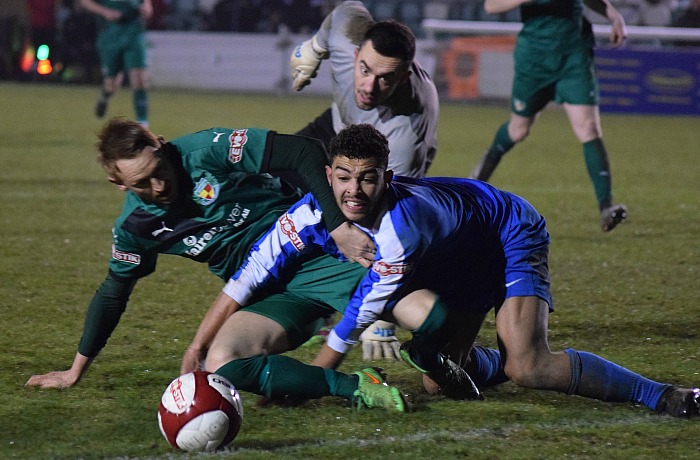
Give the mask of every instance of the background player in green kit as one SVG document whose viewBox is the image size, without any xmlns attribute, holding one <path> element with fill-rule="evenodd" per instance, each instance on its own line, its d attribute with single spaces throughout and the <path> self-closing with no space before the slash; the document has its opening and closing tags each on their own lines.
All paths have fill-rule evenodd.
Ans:
<svg viewBox="0 0 700 460">
<path fill-rule="evenodd" d="M 263 129 L 214 128 L 187 135 L 167 143 L 136 122 L 114 119 L 99 134 L 98 158 L 113 183 L 126 192 L 122 213 L 115 222 L 108 275 L 94 296 L 87 313 L 82 337 L 71 369 L 32 376 L 26 385 L 47 388 L 64 388 L 77 384 L 116 328 L 137 280 L 154 272 L 159 254 L 173 254 L 208 264 L 210 271 L 224 280 L 228 279 L 243 261 L 251 246 L 302 194 L 299 188 L 271 174 L 290 171 L 300 176 L 306 188 L 320 194 L 331 211 L 327 222 L 339 247 L 348 258 L 362 263 L 342 263 L 329 256 L 314 254 L 289 276 L 295 280 L 273 287 L 267 294 L 277 301 L 259 304 L 239 313 L 249 330 L 240 353 L 280 353 L 296 347 L 310 337 L 327 314 L 345 307 L 350 292 L 365 273 L 373 254 L 373 245 L 363 232 L 347 222 L 335 203 L 324 173 L 326 153 L 319 141 L 299 136 L 284 135 Z M 334 373 L 339 395 L 365 406 L 393 406 L 403 410 L 403 399 L 396 388 L 384 385 L 380 374 L 369 368 L 353 375 Z M 206 351 L 189 348 L 185 356 L 195 360 Z"/>
<path fill-rule="evenodd" d="M 487 181 L 505 153 L 526 138 L 539 113 L 552 100 L 562 103 L 575 135 L 583 145 L 583 153 L 588 172 L 593 184 L 600 211 L 600 224 L 603 231 L 611 231 L 628 216 L 625 205 L 613 203 L 608 155 L 602 140 L 599 110 L 599 93 L 593 65 L 594 38 L 591 25 L 583 16 L 583 4 L 609 19 L 612 26 L 610 40 L 616 47 L 623 43 L 626 34 L 624 19 L 608 0 L 485 0 L 484 7 L 488 13 L 500 13 L 519 7 L 524 25 L 518 36 L 514 52 L 515 72 L 512 91 L 510 120 L 500 126 L 493 142 L 471 174 L 471 178 Z"/>
<path fill-rule="evenodd" d="M 145 21 L 150 18 L 153 12 L 151 0 L 79 0 L 85 9 L 97 15 L 101 21 L 96 43 L 101 65 L 103 80 L 103 88 L 95 108 L 95 113 L 98 118 L 102 118 L 106 112 L 109 99 L 117 89 L 118 84 L 121 80 L 118 76 L 120 72 L 126 72 L 133 92 L 133 102 L 136 120 L 144 126 L 148 126 L 147 67 L 145 28 Z"/>
</svg>

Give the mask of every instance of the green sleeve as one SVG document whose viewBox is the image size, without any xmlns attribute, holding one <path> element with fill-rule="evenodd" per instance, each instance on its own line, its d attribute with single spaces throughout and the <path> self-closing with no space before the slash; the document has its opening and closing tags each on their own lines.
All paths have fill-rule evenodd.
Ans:
<svg viewBox="0 0 700 460">
<path fill-rule="evenodd" d="M 80 354 L 92 358 L 98 355 L 117 325 L 126 307 L 130 295 L 136 283 L 136 279 L 120 281 L 108 275 L 96 292 L 89 306 L 84 325 L 83 334 L 80 340 L 78 350 Z"/>
<path fill-rule="evenodd" d="M 272 140 L 272 145 L 267 163 L 269 171 L 272 175 L 276 171 L 291 171 L 299 175 L 306 187 L 315 197 L 321 205 L 323 212 L 323 220 L 329 232 L 334 230 L 346 220 L 336 202 L 326 176 L 325 167 L 328 163 L 325 148 L 322 143 L 318 140 L 302 136 L 293 135 L 275 134 Z"/>
</svg>

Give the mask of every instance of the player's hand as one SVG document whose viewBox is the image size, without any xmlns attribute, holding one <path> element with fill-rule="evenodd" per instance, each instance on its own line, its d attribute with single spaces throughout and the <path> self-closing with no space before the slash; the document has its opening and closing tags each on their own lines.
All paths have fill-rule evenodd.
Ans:
<svg viewBox="0 0 700 460">
<path fill-rule="evenodd" d="M 73 371 L 67 370 L 69 371 L 60 371 L 50 372 L 46 374 L 38 375 L 34 375 L 30 377 L 25 386 L 37 386 L 44 389 L 54 388 L 61 389 L 70 387 L 77 383 L 79 379 Z"/>
<path fill-rule="evenodd" d="M 395 335 L 396 325 L 382 320 L 378 320 L 361 334 L 360 339 L 362 344 L 363 360 L 367 361 L 384 359 L 389 360 L 400 360 L 400 343 Z"/>
<path fill-rule="evenodd" d="M 316 77 L 322 59 L 328 58 L 328 51 L 322 48 L 318 43 L 315 36 L 310 39 L 297 46 L 293 51 L 290 58 L 290 63 L 291 75 L 293 79 L 293 87 L 296 91 L 300 91 L 309 84 L 311 79 Z"/>
<path fill-rule="evenodd" d="M 105 8 L 103 12 L 102 11 L 102 15 L 107 21 L 114 22 L 119 21 L 122 17 L 122 13 L 121 11 L 109 8 Z"/>
<path fill-rule="evenodd" d="M 204 369 L 204 360 L 206 356 L 206 352 L 201 350 L 201 349 L 190 346 L 186 350 L 181 363 L 180 375 L 186 374 L 190 372 L 194 372 L 199 370 Z"/>
<path fill-rule="evenodd" d="M 357 227 L 347 222 L 330 232 L 331 237 L 342 254 L 351 261 L 359 263 L 367 268 L 371 267 L 376 249 L 374 242 L 368 235 Z"/>
<path fill-rule="evenodd" d="M 613 46 L 618 47 L 622 45 L 627 37 L 627 31 L 625 21 L 622 15 L 610 5 L 606 9 L 606 15 L 611 22 L 610 41 Z"/>
</svg>

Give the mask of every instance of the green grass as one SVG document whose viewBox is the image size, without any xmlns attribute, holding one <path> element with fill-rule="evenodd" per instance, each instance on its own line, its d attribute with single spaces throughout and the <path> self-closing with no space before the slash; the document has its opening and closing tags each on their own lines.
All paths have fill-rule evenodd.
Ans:
<svg viewBox="0 0 700 460">
<path fill-rule="evenodd" d="M 106 274 L 112 222 L 120 210 L 121 192 L 109 185 L 94 159 L 94 134 L 102 124 L 92 113 L 97 90 L 93 87 L 0 83 L 0 256 L 0 389 L 0 458 L 188 458 L 170 448 L 157 430 L 156 409 L 161 393 L 178 372 L 180 358 L 221 283 L 202 266 L 175 258 L 161 257 L 157 273 L 139 283 L 122 322 L 84 380 L 74 388 L 57 392 L 23 387 L 30 375 L 68 368 L 75 353 L 88 301 Z M 612 162 L 615 196 L 630 207 L 630 221 L 608 235 L 599 231 L 597 209 L 580 150 L 561 109 L 551 108 L 543 113 L 529 139 L 510 153 L 492 179 L 494 184 L 525 196 L 547 217 L 552 239 L 550 263 L 556 310 L 550 317 L 550 345 L 555 350 L 572 347 L 597 353 L 651 378 L 683 385 L 700 385 L 700 313 L 700 171 L 697 118 L 603 115 L 603 126 Z M 697 458 L 700 451 L 700 421 L 672 420 L 631 404 L 611 404 L 548 392 L 525 390 L 508 383 L 486 393 L 486 401 L 456 403 L 422 393 L 418 375 L 402 363 L 385 363 L 390 379 L 411 395 L 416 410 L 403 416 L 378 410 L 355 412 L 341 399 L 329 398 L 292 409 L 255 407 L 256 397 L 244 392 L 245 420 L 232 452 L 192 456 L 198 458 L 467 458 L 480 459 L 583 458 L 629 459 Z M 151 92 L 152 129 L 168 138 L 212 126 L 261 126 L 293 133 L 327 106 L 327 99 L 290 96 L 221 94 L 158 90 Z M 466 177 L 507 114 L 506 105 L 443 104 L 439 126 L 440 151 L 430 174 Z M 116 94 L 109 114 L 133 116 L 129 91 Z M 495 345 L 492 315 L 479 336 L 483 344 Z M 340 369 L 352 372 L 363 364 L 355 350 Z M 291 355 L 309 361 L 317 349 L 300 349 Z"/>
</svg>

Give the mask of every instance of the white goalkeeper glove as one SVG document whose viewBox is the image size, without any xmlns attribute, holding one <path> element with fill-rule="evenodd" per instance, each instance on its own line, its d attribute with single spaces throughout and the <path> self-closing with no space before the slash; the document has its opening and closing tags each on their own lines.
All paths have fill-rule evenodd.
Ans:
<svg viewBox="0 0 700 460">
<path fill-rule="evenodd" d="M 377 320 L 361 334 L 360 339 L 362 343 L 363 360 L 367 361 L 384 359 L 389 360 L 400 360 L 400 343 L 395 334 L 396 325 L 392 323 L 380 320 Z"/>
<path fill-rule="evenodd" d="M 311 79 L 316 77 L 322 59 L 328 58 L 328 51 L 322 48 L 318 43 L 315 34 L 312 38 L 297 46 L 293 51 L 290 58 L 290 63 L 291 75 L 293 79 L 293 87 L 296 91 L 300 91 L 309 84 Z"/>
</svg>

